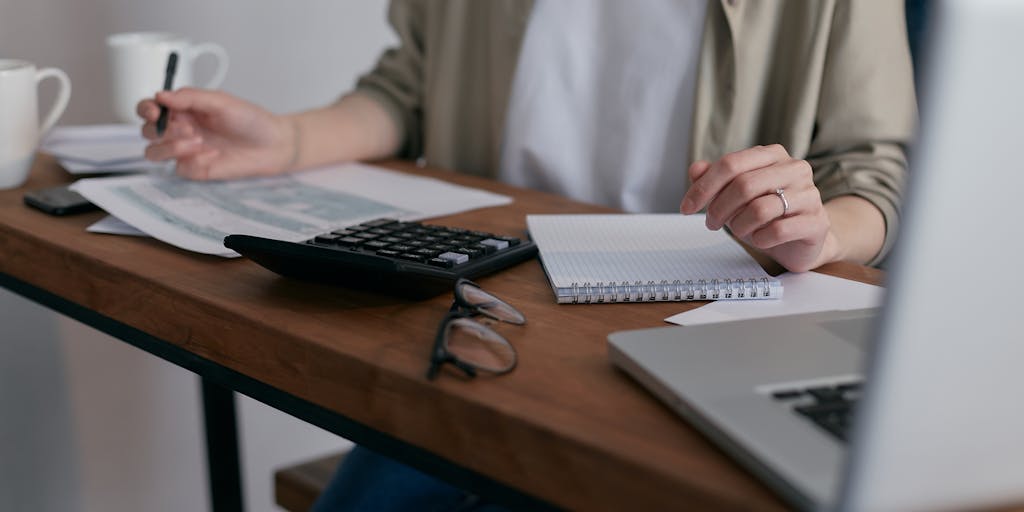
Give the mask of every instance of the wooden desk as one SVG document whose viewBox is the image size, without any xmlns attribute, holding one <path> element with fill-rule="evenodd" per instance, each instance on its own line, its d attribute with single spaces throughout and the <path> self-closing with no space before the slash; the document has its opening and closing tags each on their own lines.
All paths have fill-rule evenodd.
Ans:
<svg viewBox="0 0 1024 512">
<path fill-rule="evenodd" d="M 245 259 L 230 260 L 186 252 L 154 240 L 89 234 L 83 229 L 103 215 L 98 213 L 62 218 L 48 216 L 22 205 L 22 193 L 70 179 L 49 157 L 39 157 L 24 188 L 0 192 L 0 272 L 4 286 L 97 327 L 215 381 L 367 446 L 514 505 L 537 506 L 530 496 L 560 507 L 587 510 L 653 510 L 671 508 L 762 510 L 783 508 L 782 502 L 606 360 L 606 334 L 618 330 L 664 325 L 662 319 L 699 303 L 558 305 L 536 259 L 479 281 L 482 287 L 506 299 L 526 314 L 528 325 L 500 327 L 520 353 L 519 367 L 507 376 L 466 380 L 448 372 L 432 383 L 424 378 L 435 329 L 451 303 L 450 294 L 419 302 L 282 278 Z M 514 204 L 437 219 L 438 223 L 509 234 L 523 233 L 526 214 L 608 211 L 554 196 L 451 173 L 420 169 L 394 161 L 388 167 L 512 195 Z M 881 272 L 850 264 L 833 264 L 824 269 L 830 273 L 877 284 Z"/>
</svg>

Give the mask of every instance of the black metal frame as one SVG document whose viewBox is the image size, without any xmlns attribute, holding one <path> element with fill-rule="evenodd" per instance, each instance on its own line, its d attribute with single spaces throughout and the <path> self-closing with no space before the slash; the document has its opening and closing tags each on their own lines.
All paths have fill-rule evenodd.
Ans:
<svg viewBox="0 0 1024 512">
<path fill-rule="evenodd" d="M 452 322 L 464 318 L 470 318 L 482 315 L 495 321 L 521 325 L 525 323 L 525 316 L 503 300 L 485 291 L 473 281 L 465 278 L 459 278 L 454 286 L 454 300 L 447 314 L 441 321 L 436 332 L 429 365 L 426 375 L 429 380 L 435 380 L 443 364 L 449 363 L 460 369 L 469 378 L 475 378 L 478 372 L 482 371 L 496 376 L 508 373 L 516 368 L 518 361 L 518 355 L 513 345 L 501 335 L 485 326 L 492 333 L 503 341 L 511 349 L 513 358 L 509 366 L 501 369 L 485 368 L 461 359 L 447 349 L 448 341 L 449 327 Z M 472 286 L 492 297 L 497 301 L 507 306 L 523 317 L 521 322 L 514 321 L 501 318 L 491 313 L 485 308 L 466 299 L 463 293 L 463 286 Z"/>
<path fill-rule="evenodd" d="M 243 505 L 237 435 L 237 424 L 233 392 L 238 392 L 311 424 L 357 443 L 463 488 L 515 509 L 556 510 L 553 505 L 442 458 L 426 450 L 393 437 L 212 361 L 45 290 L 4 273 L 0 273 L 0 286 L 194 373 L 202 377 L 202 383 L 211 501 L 215 511 L 241 511 Z"/>
</svg>

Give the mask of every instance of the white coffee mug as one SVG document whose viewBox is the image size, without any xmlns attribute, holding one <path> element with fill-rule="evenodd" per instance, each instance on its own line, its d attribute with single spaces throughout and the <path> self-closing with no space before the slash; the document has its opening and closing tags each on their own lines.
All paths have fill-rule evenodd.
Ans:
<svg viewBox="0 0 1024 512">
<path fill-rule="evenodd" d="M 213 89 L 219 87 L 226 76 L 228 65 L 227 51 L 218 44 L 207 42 L 193 45 L 186 37 L 162 32 L 134 32 L 109 35 L 107 44 L 112 76 L 112 97 L 115 114 L 121 121 L 129 123 L 142 123 L 136 112 L 137 103 L 142 99 L 152 97 L 163 88 L 169 55 L 174 51 L 179 55 L 172 88 L 198 85 L 193 82 L 194 61 L 203 54 L 212 55 L 216 60 L 216 69 L 211 79 L 200 87 Z"/>
<path fill-rule="evenodd" d="M 46 68 L 37 70 L 34 64 L 22 60 L 0 59 L 0 189 L 10 189 L 22 185 L 27 178 L 41 136 L 51 129 L 67 107 L 71 91 L 71 83 L 66 73 L 56 68 Z M 47 78 L 56 78 L 61 86 L 53 104 L 41 124 L 38 115 L 38 83 Z"/>
</svg>

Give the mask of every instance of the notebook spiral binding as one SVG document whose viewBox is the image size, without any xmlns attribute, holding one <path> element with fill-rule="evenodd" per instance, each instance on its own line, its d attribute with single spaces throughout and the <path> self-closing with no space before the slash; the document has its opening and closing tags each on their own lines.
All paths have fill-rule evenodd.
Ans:
<svg viewBox="0 0 1024 512">
<path fill-rule="evenodd" d="M 560 295 L 559 302 L 567 302 L 578 304 L 625 302 L 676 301 L 691 300 L 711 300 L 741 298 L 769 298 L 771 294 L 771 284 L 768 278 L 752 278 L 748 279 L 724 279 L 673 281 L 646 281 L 608 283 L 598 282 L 594 284 L 572 282 L 568 296 Z"/>
</svg>

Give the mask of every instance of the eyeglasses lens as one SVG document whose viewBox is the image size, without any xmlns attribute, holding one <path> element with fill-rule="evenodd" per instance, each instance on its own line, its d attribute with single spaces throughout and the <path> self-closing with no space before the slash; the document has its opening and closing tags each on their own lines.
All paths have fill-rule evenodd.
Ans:
<svg viewBox="0 0 1024 512">
<path fill-rule="evenodd" d="M 481 313 L 501 321 L 516 324 L 525 324 L 525 317 L 517 310 L 503 301 L 472 284 L 463 284 L 458 291 L 464 301 L 476 307 Z"/>
<path fill-rule="evenodd" d="M 445 344 L 447 351 L 457 358 L 482 370 L 494 372 L 502 372 L 511 369 L 515 364 L 516 356 L 513 347 L 502 337 L 488 327 L 468 318 L 458 318 L 450 321 L 446 335 Z"/>
</svg>

